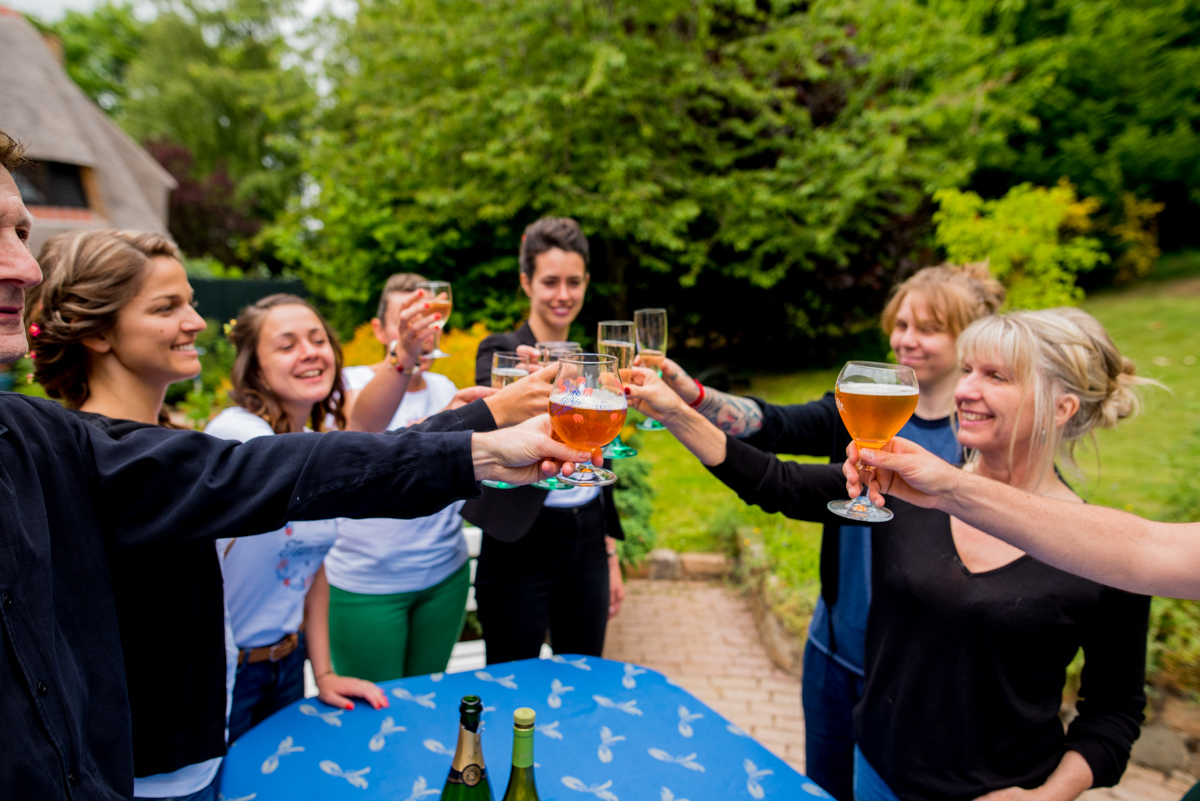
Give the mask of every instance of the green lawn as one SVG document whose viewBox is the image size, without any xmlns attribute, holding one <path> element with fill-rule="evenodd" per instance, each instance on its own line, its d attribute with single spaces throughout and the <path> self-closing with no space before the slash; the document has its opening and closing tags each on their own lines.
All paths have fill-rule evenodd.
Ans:
<svg viewBox="0 0 1200 801">
<path fill-rule="evenodd" d="M 1112 430 L 1098 432 L 1099 465 L 1093 448 L 1081 449 L 1079 460 L 1085 479 L 1073 481 L 1090 502 L 1121 507 L 1151 517 L 1159 516 L 1175 482 L 1191 474 L 1171 467 L 1171 459 L 1178 445 L 1200 434 L 1200 279 L 1200 253 L 1165 261 L 1162 272 L 1186 277 L 1144 282 L 1132 288 L 1095 294 L 1083 305 L 1108 328 L 1119 348 L 1138 365 L 1139 373 L 1162 381 L 1169 389 L 1146 388 L 1143 415 Z M 817 534 L 816 527 L 746 509 L 726 487 L 716 480 L 668 433 L 641 435 L 641 456 L 654 465 L 650 481 L 657 491 L 653 519 L 660 546 L 686 551 L 716 551 L 728 547 L 728 537 L 737 525 L 763 528 L 769 554 L 779 558 L 783 578 L 810 579 Z M 836 369 L 752 377 L 749 393 L 777 403 L 797 403 L 817 398 L 834 384 Z"/>
</svg>

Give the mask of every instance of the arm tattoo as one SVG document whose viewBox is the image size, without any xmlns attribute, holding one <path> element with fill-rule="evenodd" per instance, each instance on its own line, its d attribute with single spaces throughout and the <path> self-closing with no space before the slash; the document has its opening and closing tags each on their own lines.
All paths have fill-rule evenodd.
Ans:
<svg viewBox="0 0 1200 801">
<path fill-rule="evenodd" d="M 757 403 L 750 399 L 735 396 L 705 387 L 705 399 L 697 406 L 697 411 L 723 431 L 737 438 L 744 438 L 754 435 L 762 428 L 763 422 L 762 411 Z"/>
</svg>

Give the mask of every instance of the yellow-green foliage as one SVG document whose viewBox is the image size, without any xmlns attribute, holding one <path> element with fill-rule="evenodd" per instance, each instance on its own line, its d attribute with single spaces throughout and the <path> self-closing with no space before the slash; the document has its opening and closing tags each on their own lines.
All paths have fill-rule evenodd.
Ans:
<svg viewBox="0 0 1200 801">
<path fill-rule="evenodd" d="M 1165 208 L 1165 204 L 1141 199 L 1131 193 L 1124 193 L 1122 197 L 1123 205 L 1123 217 L 1110 229 L 1124 250 L 1115 262 L 1118 269 L 1116 278 L 1119 283 L 1125 283 L 1148 275 L 1161 256 L 1157 240 L 1156 216 Z"/>
<path fill-rule="evenodd" d="M 1083 300 L 1083 291 L 1075 285 L 1076 276 L 1108 260 L 1097 238 L 1085 235 L 1093 228 L 1091 216 L 1100 205 L 1095 199 L 1079 199 L 1072 184 L 1064 180 L 1053 188 L 1037 187 L 1027 184 L 1016 186 L 1003 197 L 995 200 L 985 200 L 975 193 L 951 189 L 940 190 L 933 195 L 941 207 L 934 215 L 937 243 L 946 250 L 948 261 L 959 263 L 987 260 L 993 273 L 1008 289 L 1008 302 L 1011 307 L 1032 309 L 1077 304 Z"/>
<path fill-rule="evenodd" d="M 374 334 L 370 323 L 366 322 L 359 325 L 355 330 L 353 338 L 343 345 L 343 352 L 344 364 L 348 366 L 371 365 L 383 360 L 385 353 L 385 346 L 377 340 Z"/>
</svg>

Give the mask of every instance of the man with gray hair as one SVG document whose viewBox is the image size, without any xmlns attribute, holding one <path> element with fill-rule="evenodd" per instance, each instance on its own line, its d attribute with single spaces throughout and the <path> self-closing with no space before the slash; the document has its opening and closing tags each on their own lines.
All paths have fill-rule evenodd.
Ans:
<svg viewBox="0 0 1200 801">
<path fill-rule="evenodd" d="M 0 722 L 0 799 L 109 801 L 133 798 L 133 769 L 130 712 L 107 558 L 108 552 L 138 545 L 246 536 L 278 529 L 290 520 L 426 516 L 459 499 L 479 495 L 477 480 L 490 479 L 525 485 L 591 457 L 552 440 L 546 414 L 500 432 L 484 400 L 433 416 L 420 426 L 389 434 L 288 434 L 235 443 L 194 432 L 144 425 L 116 440 L 52 402 L 0 392 Z M 23 318 L 25 289 L 39 284 L 42 275 L 26 244 L 33 223 L 10 172 L 21 164 L 21 145 L 0 131 L 0 362 L 12 363 L 27 350 Z"/>
</svg>

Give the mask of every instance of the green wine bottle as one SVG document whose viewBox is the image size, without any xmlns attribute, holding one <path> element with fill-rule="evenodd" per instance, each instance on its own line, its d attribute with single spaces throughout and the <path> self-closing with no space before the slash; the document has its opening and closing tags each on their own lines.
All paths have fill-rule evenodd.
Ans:
<svg viewBox="0 0 1200 801">
<path fill-rule="evenodd" d="M 441 801 L 495 801 L 488 777 L 481 744 L 480 722 L 483 706 L 479 696 L 469 695 L 463 697 L 460 704 L 460 727 L 455 755 L 448 777 L 440 797 Z"/>
<path fill-rule="evenodd" d="M 533 751 L 534 743 L 534 733 L 535 711 L 529 708 L 520 708 L 514 711 L 514 741 L 511 773 L 503 801 L 540 801 L 535 784 Z"/>
</svg>

